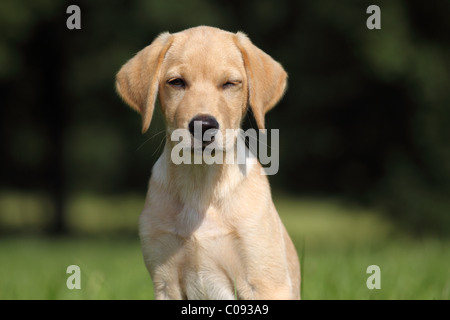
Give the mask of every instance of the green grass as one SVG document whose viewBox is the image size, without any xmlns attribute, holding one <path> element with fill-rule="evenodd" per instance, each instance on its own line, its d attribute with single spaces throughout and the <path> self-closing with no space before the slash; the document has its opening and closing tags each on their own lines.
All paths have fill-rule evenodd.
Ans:
<svg viewBox="0 0 450 320">
<path fill-rule="evenodd" d="M 71 199 L 68 206 L 69 220 L 77 236 L 62 238 L 39 237 L 37 233 L 50 218 L 45 215 L 45 209 L 50 207 L 43 196 L 2 193 L 0 197 L 0 229 L 28 230 L 29 234 L 19 236 L 3 235 L 0 239 L 0 299 L 153 299 L 151 282 L 143 261 L 137 236 L 137 218 L 143 204 L 143 198 L 139 196 L 105 197 L 81 196 Z M 417 239 L 403 232 L 376 211 L 347 206 L 337 200 L 323 199 L 295 199 L 279 197 L 274 201 L 302 259 L 302 299 L 450 299 L 450 242 L 431 237 Z M 367 267 L 374 264 L 381 268 L 381 290 L 370 290 L 366 287 Z M 73 263 L 81 268 L 81 290 L 68 290 L 66 268 Z M 112 236 L 111 232 L 125 232 L 126 236 Z"/>
<path fill-rule="evenodd" d="M 450 242 L 431 238 L 414 239 L 411 235 L 405 234 L 375 211 L 346 206 L 336 201 L 301 200 L 279 199 L 278 209 L 302 259 L 302 299 L 450 299 Z M 378 265 L 381 270 L 381 289 L 368 290 L 366 280 L 370 275 L 366 271 L 369 265 Z"/>
<path fill-rule="evenodd" d="M 150 280 L 142 259 L 138 239 L 80 239 L 11 238 L 1 240 L 0 245 L 1 258 L 0 267 L 0 299 L 147 299 L 152 298 L 153 294 Z M 67 278 L 71 275 L 66 273 L 67 267 L 74 264 L 79 265 L 81 272 L 81 290 L 69 290 L 66 286 Z"/>
</svg>

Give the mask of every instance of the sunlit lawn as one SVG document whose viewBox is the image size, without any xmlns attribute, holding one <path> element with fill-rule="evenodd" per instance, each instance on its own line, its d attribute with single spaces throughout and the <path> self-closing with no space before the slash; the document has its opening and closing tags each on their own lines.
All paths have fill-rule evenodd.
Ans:
<svg viewBox="0 0 450 320">
<path fill-rule="evenodd" d="M 60 238 L 49 238 L 36 235 L 37 226 L 48 220 L 44 212 L 49 206 L 42 197 L 9 193 L 0 194 L 0 230 L 28 228 L 29 234 L 17 236 L 7 235 L 0 236 L 0 299 L 153 299 L 151 282 L 142 259 L 137 232 L 137 219 L 143 204 L 143 196 L 100 197 L 82 196 L 71 199 L 68 206 L 69 220 L 75 231 L 75 236 Z M 417 239 L 407 234 L 374 211 L 348 206 L 336 200 L 324 199 L 297 199 L 278 197 L 275 202 L 285 224 L 295 243 L 302 260 L 303 299 L 450 299 L 450 242 L 429 237 Z M 81 268 L 81 290 L 69 290 L 66 286 L 66 268 L 73 263 Z M 369 275 L 365 272 L 369 265 L 378 265 L 381 270 L 381 289 L 369 290 L 365 284 Z M 117 235 L 119 231 L 127 235 Z"/>
</svg>

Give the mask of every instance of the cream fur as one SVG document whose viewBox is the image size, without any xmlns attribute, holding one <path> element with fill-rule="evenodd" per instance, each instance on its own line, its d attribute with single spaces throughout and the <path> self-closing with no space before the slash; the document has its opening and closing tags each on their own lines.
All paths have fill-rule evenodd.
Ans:
<svg viewBox="0 0 450 320">
<path fill-rule="evenodd" d="M 296 250 L 280 219 L 273 203 L 267 177 L 261 174 L 261 165 L 256 161 L 252 164 L 175 165 L 169 156 L 174 143 L 170 141 L 170 132 L 179 128 L 186 128 L 193 117 L 199 114 L 208 114 L 216 118 L 222 131 L 239 128 L 250 103 L 259 127 L 264 129 L 264 114 L 278 102 L 285 90 L 287 75 L 281 65 L 259 49 L 242 33 L 235 34 L 215 28 L 201 26 L 173 34 L 164 33 L 123 66 L 117 77 L 117 90 L 126 102 L 143 115 L 143 131 L 149 127 L 157 89 L 168 132 L 164 151 L 153 168 L 146 200 L 140 219 L 140 235 L 145 262 L 153 280 L 156 299 L 235 299 L 235 290 L 239 299 L 300 299 L 300 269 Z M 174 78 L 182 78 L 186 83 L 185 88 L 176 88 L 167 82 Z M 234 80 L 234 85 L 224 89 L 223 83 Z M 215 141 L 228 149 L 224 141 Z"/>
</svg>

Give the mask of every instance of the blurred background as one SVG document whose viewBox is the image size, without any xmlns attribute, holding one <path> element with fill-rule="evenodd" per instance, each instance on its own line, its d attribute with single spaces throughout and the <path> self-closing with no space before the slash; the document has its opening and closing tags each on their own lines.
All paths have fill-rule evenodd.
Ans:
<svg viewBox="0 0 450 320">
<path fill-rule="evenodd" d="M 368 1 L 230 1 L 220 4 L 203 1 L 84 1 L 72 2 L 39 0 L 34 1 L 2 1 L 0 5 L 0 52 L 1 154 L 0 207 L 3 220 L 9 197 L 19 197 L 23 194 L 39 197 L 47 217 L 45 231 L 69 232 L 71 227 L 65 218 L 69 199 L 76 194 L 105 195 L 135 193 L 144 196 L 151 168 L 160 153 L 163 134 L 153 136 L 163 130 L 161 118 L 156 116 L 148 133 L 140 134 L 140 117 L 124 104 L 114 91 L 115 74 L 124 63 L 163 31 L 177 32 L 189 27 L 205 24 L 235 32 L 241 30 L 247 33 L 254 43 L 282 63 L 289 74 L 289 88 L 283 100 L 267 117 L 267 127 L 280 129 L 280 171 L 270 178 L 274 191 L 294 195 L 330 195 L 371 206 L 375 205 L 406 228 L 419 232 L 437 232 L 450 235 L 450 74 L 450 18 L 450 3 L 446 1 L 429 1 L 425 7 L 421 1 L 380 1 L 382 30 L 366 29 Z M 81 30 L 67 30 L 68 4 L 78 4 L 81 10 Z M 9 226 L 2 223 L 1 228 L 7 230 Z"/>
<path fill-rule="evenodd" d="M 2 0 L 0 4 L 0 235 L 5 239 L 26 235 L 60 235 L 137 234 L 137 218 L 142 208 L 152 166 L 161 152 L 164 127 L 160 112 L 156 112 L 149 131 L 142 136 L 140 116 L 123 103 L 114 90 L 115 74 L 122 65 L 163 31 L 175 32 L 198 25 L 210 25 L 234 32 L 243 30 L 257 46 L 282 63 L 289 75 L 288 91 L 277 107 L 266 116 L 267 127 L 280 129 L 280 169 L 277 175 L 269 177 L 275 197 L 294 214 L 307 215 L 309 206 L 302 199 L 321 205 L 330 201 L 358 212 L 368 210 L 391 227 L 391 233 L 401 232 L 411 238 L 430 237 L 445 242 L 450 234 L 450 2 L 439 0 L 356 1 L 234 0 L 219 3 L 205 0 L 178 1 L 172 0 L 98 1 Z M 81 30 L 70 30 L 66 28 L 67 6 L 77 4 L 81 10 Z M 381 30 L 368 30 L 366 7 L 376 3 L 381 9 Z M 256 127 L 255 121 L 249 115 L 246 125 Z M 359 213 L 353 213 L 348 221 L 356 219 Z"/>
</svg>

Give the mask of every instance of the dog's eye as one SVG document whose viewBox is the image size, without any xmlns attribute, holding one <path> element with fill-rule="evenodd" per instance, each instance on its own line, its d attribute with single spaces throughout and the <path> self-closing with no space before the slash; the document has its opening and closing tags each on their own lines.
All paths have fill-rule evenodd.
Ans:
<svg viewBox="0 0 450 320">
<path fill-rule="evenodd" d="M 234 81 L 228 81 L 225 83 L 224 83 L 222 87 L 224 88 L 222 89 L 230 88 L 236 86 L 242 82 L 238 80 Z"/>
<path fill-rule="evenodd" d="M 167 83 L 174 87 L 181 88 L 185 88 L 185 81 L 183 79 L 179 78 L 172 78 L 168 80 Z"/>
</svg>

